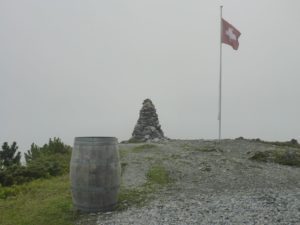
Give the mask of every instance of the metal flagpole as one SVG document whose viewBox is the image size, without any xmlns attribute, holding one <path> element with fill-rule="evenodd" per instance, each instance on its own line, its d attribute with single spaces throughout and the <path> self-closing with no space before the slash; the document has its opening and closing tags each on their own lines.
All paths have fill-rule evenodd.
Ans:
<svg viewBox="0 0 300 225">
<path fill-rule="evenodd" d="M 222 95 L 222 10 L 223 6 L 220 6 L 220 67 L 219 76 L 220 74 L 219 81 L 219 112 L 218 116 L 219 124 L 219 143 L 221 140 L 221 117 Z"/>
</svg>

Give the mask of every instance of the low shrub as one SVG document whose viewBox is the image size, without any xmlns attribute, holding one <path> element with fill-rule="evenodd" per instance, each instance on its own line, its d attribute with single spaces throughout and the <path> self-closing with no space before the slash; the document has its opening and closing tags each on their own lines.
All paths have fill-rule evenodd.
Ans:
<svg viewBox="0 0 300 225">
<path fill-rule="evenodd" d="M 49 143 L 44 145 L 43 147 L 39 147 L 34 144 L 31 145 L 31 149 L 25 154 L 26 166 L 22 166 L 19 164 L 14 164 L 8 167 L 0 168 L 0 184 L 3 186 L 8 186 L 17 185 L 37 179 L 42 178 L 48 178 L 52 176 L 58 176 L 69 172 L 69 165 L 71 154 L 71 147 L 66 145 L 58 138 L 49 139 Z"/>
<path fill-rule="evenodd" d="M 292 139 L 289 141 L 280 142 L 278 141 L 265 141 L 261 140 L 258 138 L 254 139 L 252 139 L 252 141 L 259 142 L 267 144 L 270 144 L 282 147 L 289 147 L 300 148 L 300 145 L 296 139 Z"/>
<path fill-rule="evenodd" d="M 276 150 L 260 152 L 257 152 L 249 159 L 264 162 L 271 162 L 280 164 L 285 165 L 300 167 L 300 151 L 292 149 L 294 150 L 288 149 L 290 150 L 283 149 L 280 149 Z"/>
<path fill-rule="evenodd" d="M 34 179 L 29 176 L 28 175 L 28 168 L 24 166 L 16 165 L 15 165 L 3 170 L 0 170 L 0 182 L 2 186 L 9 186 L 14 185 L 21 184 L 25 182 L 32 181 L 30 180 Z"/>
<path fill-rule="evenodd" d="M 21 154 L 18 150 L 18 147 L 16 142 L 14 142 L 9 146 L 7 142 L 4 142 L 0 151 L 0 169 L 5 169 L 12 166 L 16 165 L 20 165 Z"/>
</svg>

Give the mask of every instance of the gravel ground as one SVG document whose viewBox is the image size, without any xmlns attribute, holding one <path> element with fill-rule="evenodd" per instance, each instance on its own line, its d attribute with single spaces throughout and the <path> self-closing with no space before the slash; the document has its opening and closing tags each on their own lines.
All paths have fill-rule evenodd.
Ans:
<svg viewBox="0 0 300 225">
<path fill-rule="evenodd" d="M 157 144 L 157 148 L 146 149 L 139 151 L 130 151 L 137 144 L 120 144 L 120 151 L 122 158 L 122 163 L 126 163 L 122 177 L 123 186 L 129 189 L 139 187 L 146 182 L 146 174 L 151 165 L 159 163 L 168 171 L 174 182 L 154 194 L 153 199 L 141 207 L 132 206 L 123 211 L 93 214 L 79 220 L 77 224 L 92 225 L 111 225 L 116 224 L 127 225 L 190 224 L 221 225 L 230 224 L 263 224 L 300 225 L 300 168 L 286 166 L 270 163 L 262 163 L 249 160 L 255 151 L 273 150 L 280 147 L 269 144 L 245 140 L 223 140 L 219 146 L 215 141 L 199 140 L 174 140 Z"/>
</svg>

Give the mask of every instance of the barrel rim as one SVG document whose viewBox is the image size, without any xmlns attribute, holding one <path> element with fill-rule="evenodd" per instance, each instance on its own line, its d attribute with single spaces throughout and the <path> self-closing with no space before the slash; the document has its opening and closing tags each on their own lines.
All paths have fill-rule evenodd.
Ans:
<svg viewBox="0 0 300 225">
<path fill-rule="evenodd" d="M 102 139 L 111 138 L 115 138 L 116 140 L 116 137 L 110 136 L 77 136 L 79 137 L 75 137 L 75 139 L 80 138 L 84 138 L 82 139 L 87 138 L 102 138 L 100 139 L 104 138 Z"/>
<path fill-rule="evenodd" d="M 110 137 L 106 136 L 108 137 L 94 136 L 82 136 L 80 137 L 75 137 L 74 140 L 75 144 L 77 142 L 91 142 L 89 143 L 98 142 L 118 142 L 118 139 L 115 137 Z"/>
<path fill-rule="evenodd" d="M 75 137 L 74 140 L 74 146 L 81 145 L 81 144 L 85 144 L 86 146 L 91 145 L 114 145 L 118 143 L 118 139 L 115 137 L 91 137 L 86 136 L 88 137 Z"/>
</svg>

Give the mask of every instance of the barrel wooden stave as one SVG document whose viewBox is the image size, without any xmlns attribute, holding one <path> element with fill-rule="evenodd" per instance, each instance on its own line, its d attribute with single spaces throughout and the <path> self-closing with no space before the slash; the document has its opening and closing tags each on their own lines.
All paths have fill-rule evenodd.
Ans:
<svg viewBox="0 0 300 225">
<path fill-rule="evenodd" d="M 117 202 L 117 197 L 120 185 L 120 178 L 121 172 L 117 142 L 117 138 L 108 138 L 95 137 L 91 138 L 75 138 L 74 146 L 70 166 L 70 171 L 72 195 L 74 205 L 78 210 L 91 212 L 111 210 Z"/>
</svg>

